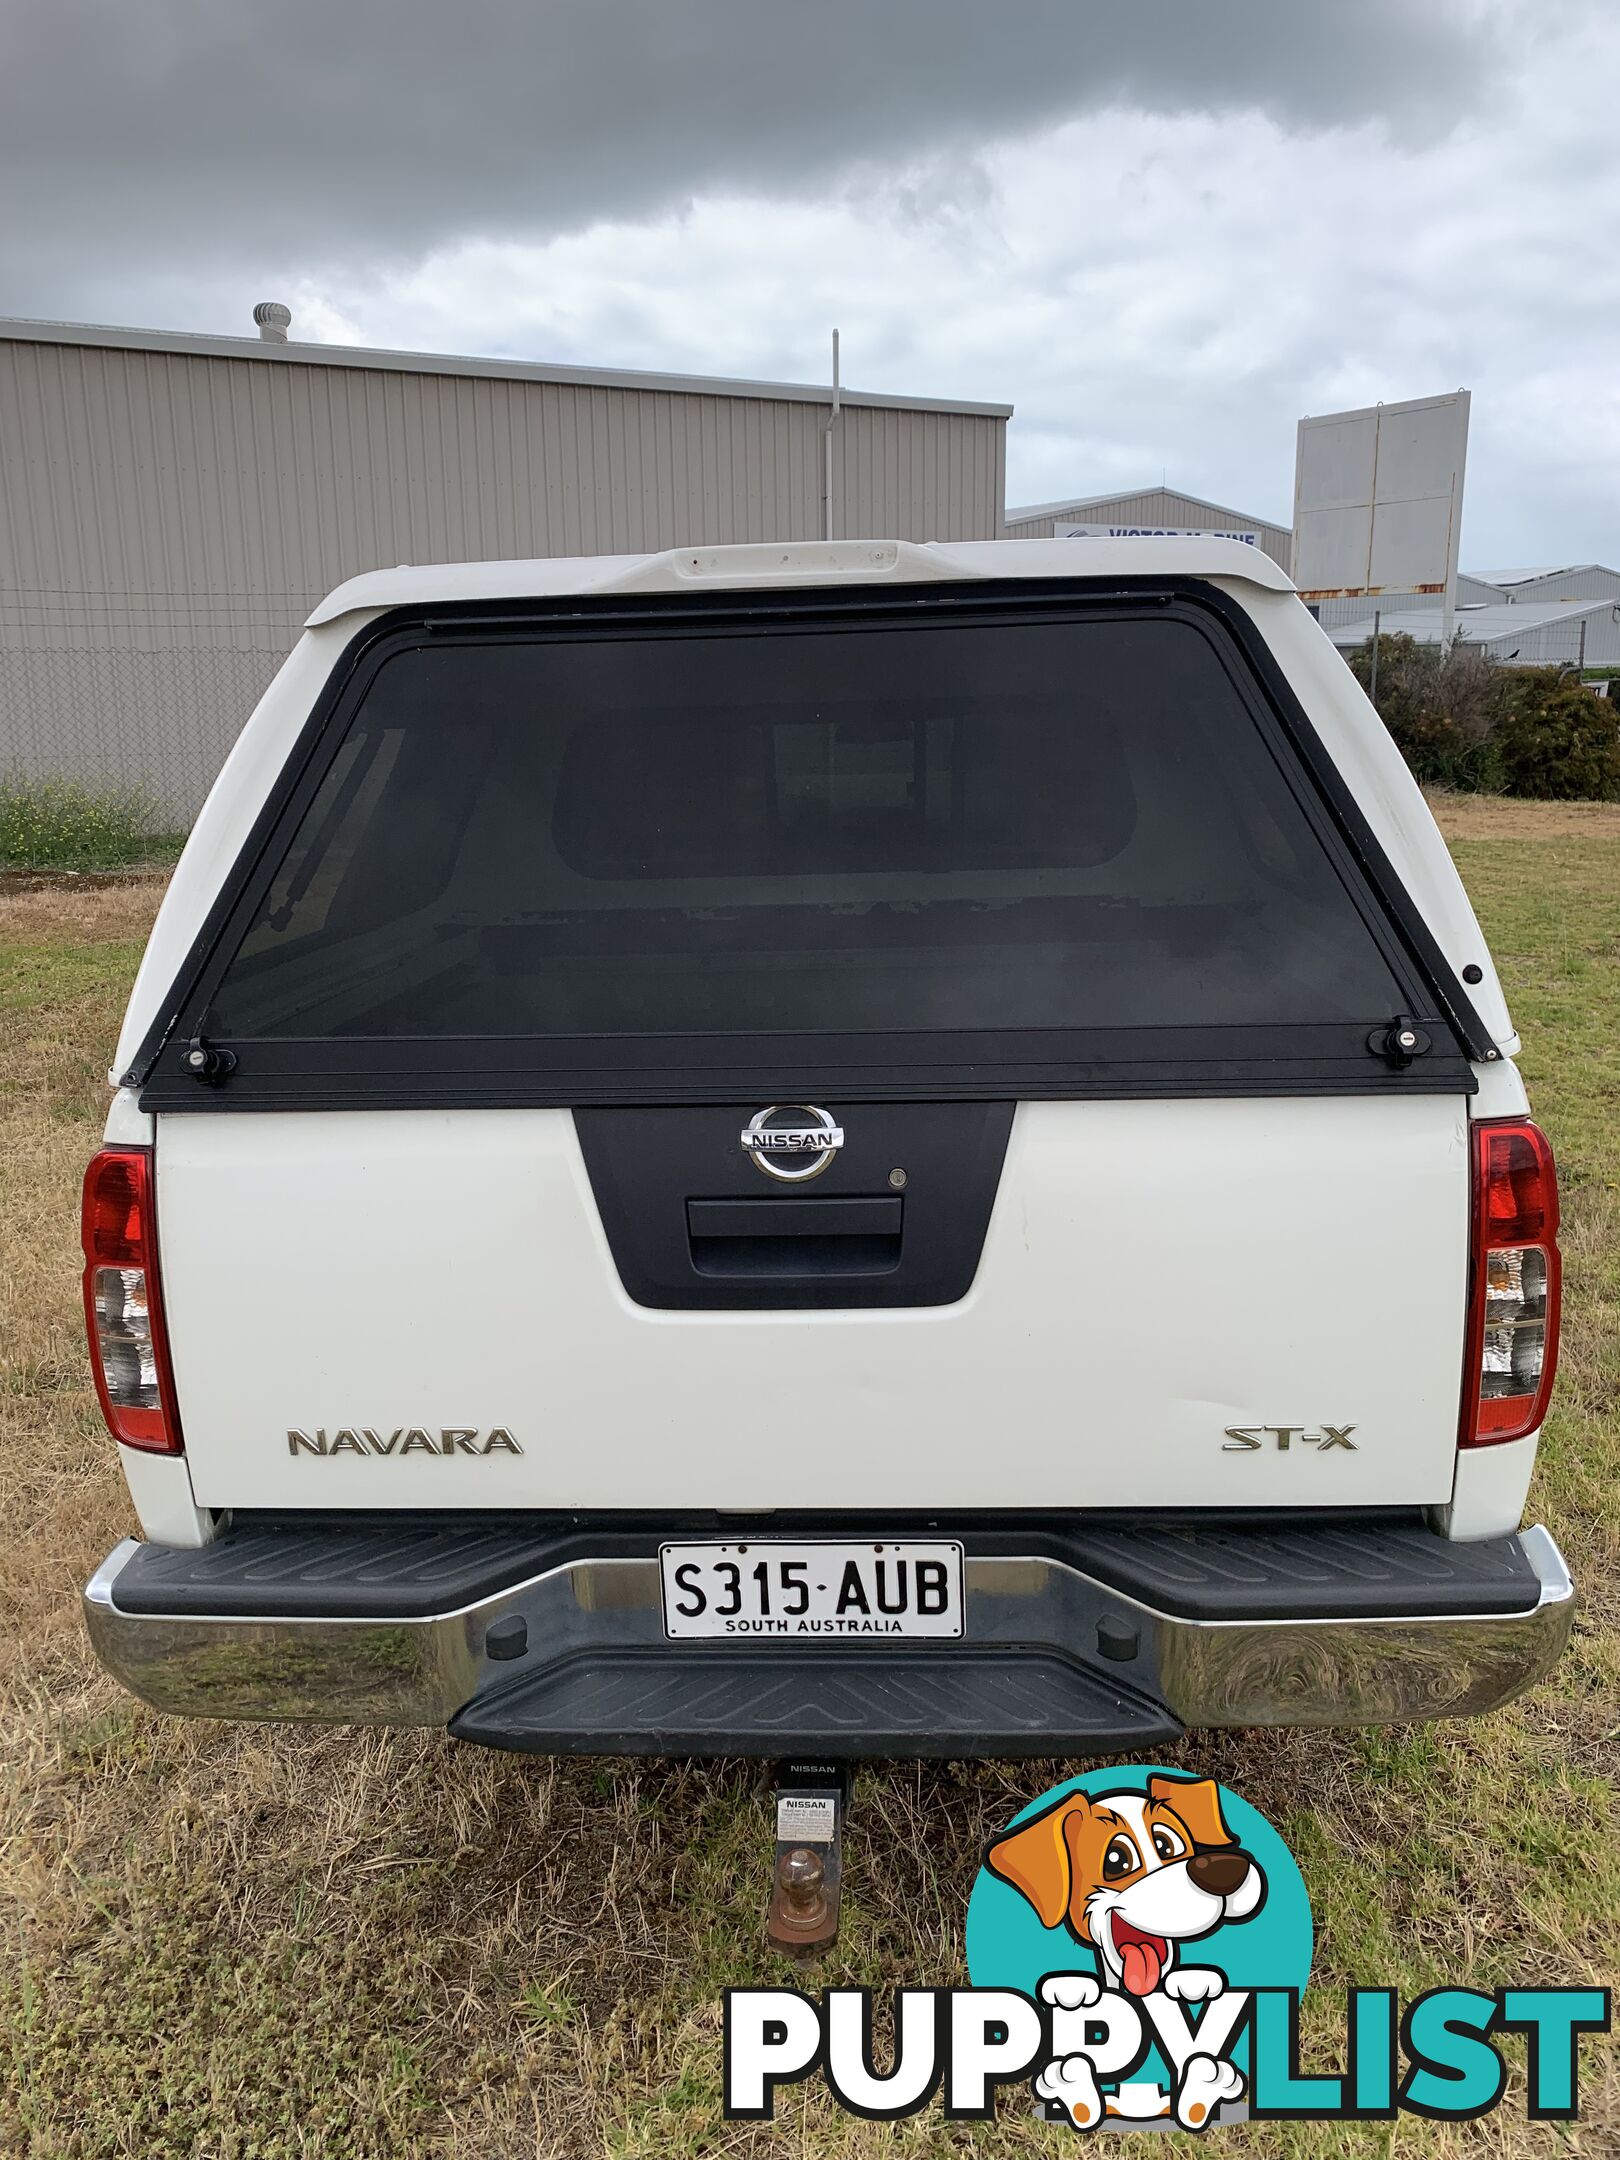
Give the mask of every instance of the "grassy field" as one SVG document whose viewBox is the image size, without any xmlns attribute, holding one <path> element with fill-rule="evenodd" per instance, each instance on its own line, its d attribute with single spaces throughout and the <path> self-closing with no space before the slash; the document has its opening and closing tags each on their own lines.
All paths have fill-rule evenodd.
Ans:
<svg viewBox="0 0 1620 2160">
<path fill-rule="evenodd" d="M 298 2155 L 828 2155 L 1062 2152 L 1070 2134 L 1036 2125 L 1016 2092 L 993 2127 L 866 2124 L 833 2112 L 818 2086 L 786 2095 L 774 2128 L 721 2121 L 720 1987 L 784 1975 L 760 1944 L 767 1861 L 764 1793 L 749 1766 L 557 1764 L 459 1749 L 439 1736 L 180 1724 L 145 1712 L 97 1672 L 78 1622 L 78 1585 L 132 1518 L 85 1376 L 77 1302 L 76 1189 L 104 1113 L 104 1067 L 157 890 L 151 883 L 0 894 L 0 1350 L 0 1516 L 8 1526 L 0 1639 L 0 2153 L 240 2159 Z M 1620 1523 L 1620 809 L 1457 800 L 1440 813 L 1506 976 L 1537 1109 L 1558 1147 L 1566 1192 L 1568 1297 L 1563 1372 L 1533 1504 L 1564 1544 L 1584 1594 L 1575 1646 L 1553 1682 L 1492 1720 L 1456 1728 L 1195 1738 L 1177 1759 L 1227 1780 L 1271 1815 L 1299 1854 L 1319 1917 L 1317 2043 L 1329 2045 L 1333 1993 L 1347 1983 L 1614 1982 L 1620 1957 Z M 861 1778 L 853 1814 L 846 1933 L 822 1975 L 830 1983 L 959 1980 L 963 1910 L 982 1842 L 1018 1805 L 1076 1764 L 887 1769 Z M 1241 2127 L 1204 2141 L 1215 2151 L 1293 2155 L 1620 2154 L 1620 2066 L 1588 2041 L 1582 2123 L 1526 2125 L 1518 2076 L 1502 2113 L 1471 2126 Z"/>
</svg>

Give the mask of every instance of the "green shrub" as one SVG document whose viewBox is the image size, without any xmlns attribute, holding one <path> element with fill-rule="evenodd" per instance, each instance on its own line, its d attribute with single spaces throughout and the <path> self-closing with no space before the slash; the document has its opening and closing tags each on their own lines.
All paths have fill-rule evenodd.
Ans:
<svg viewBox="0 0 1620 2160">
<path fill-rule="evenodd" d="M 1489 661 L 1459 636 L 1443 660 L 1437 647 L 1402 634 L 1379 638 L 1376 708 L 1417 779 L 1463 790 L 1497 790 L 1515 796 L 1548 799 L 1620 799 L 1620 704 L 1596 696 L 1564 669 L 1553 667 L 1504 668 Z M 1372 640 L 1346 656 L 1353 674 L 1371 694 Z"/>
<path fill-rule="evenodd" d="M 144 862 L 173 859 L 184 837 L 164 829 L 167 821 L 145 788 L 117 786 L 94 788 L 70 779 L 36 780 L 15 776 L 0 780 L 0 869 L 93 871 L 117 869 Z"/>
<path fill-rule="evenodd" d="M 1510 795 L 1541 799 L 1620 799 L 1620 707 L 1598 696 L 1558 668 L 1523 668 L 1503 671 L 1493 742 L 1501 788 Z"/>
<path fill-rule="evenodd" d="M 1492 726 L 1498 701 L 1497 670 L 1485 657 L 1458 641 L 1443 660 L 1438 646 L 1420 643 L 1406 634 L 1390 634 L 1378 638 L 1377 710 L 1410 768 L 1420 780 L 1474 792 L 1497 785 Z M 1371 693 L 1373 640 L 1347 655 L 1349 665 L 1364 689 Z"/>
</svg>

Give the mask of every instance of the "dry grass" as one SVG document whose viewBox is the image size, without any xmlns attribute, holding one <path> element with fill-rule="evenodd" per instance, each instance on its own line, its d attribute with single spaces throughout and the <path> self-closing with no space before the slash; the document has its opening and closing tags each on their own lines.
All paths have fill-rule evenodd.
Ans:
<svg viewBox="0 0 1620 2160">
<path fill-rule="evenodd" d="M 102 1075 L 155 891 L 150 884 L 0 897 L 0 1203 L 6 1230 L 0 1395 L 0 1511 L 10 1526 L 0 1638 L 0 1907 L 10 1946 L 0 1963 L 0 2153 L 43 2155 L 454 2155 L 836 2155 L 1064 2151 L 1068 2134 L 1036 2126 L 1011 2094 L 996 2126 L 944 2126 L 933 2112 L 896 2129 L 836 2115 L 815 2086 L 786 2096 L 777 2126 L 725 2125 L 719 2113 L 719 1989 L 784 1973 L 759 1944 L 767 1857 L 759 1774 L 744 1765 L 557 1763 L 481 1754 L 438 1737 L 186 1724 L 149 1715 L 97 1671 L 79 1629 L 78 1585 L 131 1518 L 82 1370 L 76 1295 L 75 1186 L 105 1101 Z M 1469 1726 L 1310 1736 L 1287 1732 L 1195 1739 L 1179 1759 L 1225 1778 L 1273 1816 L 1299 1853 L 1318 1911 L 1318 2044 L 1332 2046 L 1333 1992 L 1348 1982 L 1613 1981 L 1620 1934 L 1620 1560 L 1612 1499 L 1620 1466 L 1620 1182 L 1612 1140 L 1620 1107 L 1620 813 L 1454 799 L 1441 807 L 1508 976 L 1539 1107 L 1560 1147 L 1569 1195 L 1570 1304 L 1564 1379 L 1537 1497 L 1580 1574 L 1587 1603 L 1576 1645 L 1554 1682 L 1499 1717 Z M 982 1841 L 1027 1796 L 1078 1765 L 897 1767 L 862 1777 L 853 1814 L 849 1919 L 827 1983 L 959 1979 L 962 1915 Z M 1620 2071 L 1588 2043 L 1582 2124 L 1526 2125 L 1517 2082 L 1502 2113 L 1473 2126 L 1256 2127 L 1219 2134 L 1211 2150 L 1273 2155 L 1613 2154 L 1620 2150 Z"/>
<path fill-rule="evenodd" d="M 1560 837 L 1620 843 L 1620 802 L 1533 802 L 1506 797 L 1428 788 L 1425 795 L 1447 841 L 1526 840 L 1539 843 Z"/>
</svg>

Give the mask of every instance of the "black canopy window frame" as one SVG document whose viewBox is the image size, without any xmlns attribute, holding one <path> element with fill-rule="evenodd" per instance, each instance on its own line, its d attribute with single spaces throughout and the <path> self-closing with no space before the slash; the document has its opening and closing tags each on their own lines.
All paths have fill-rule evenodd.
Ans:
<svg viewBox="0 0 1620 2160">
<path fill-rule="evenodd" d="M 140 1089 L 143 1109 L 162 1112 L 548 1106 L 789 1100 L 1053 1099 L 1474 1092 L 1472 1064 L 1500 1054 L 1249 615 L 1228 596 L 1200 581 L 1063 579 L 859 589 L 466 603 L 384 615 L 357 633 L 321 694 L 122 1083 Z M 1194 625 L 1211 646 L 1390 970 L 1426 1049 L 1407 1063 L 1381 1053 L 1365 1028 L 1338 1024 L 718 1035 L 351 1037 L 221 1040 L 211 1026 L 214 996 L 380 668 L 401 653 L 460 644 L 800 632 L 831 626 L 912 628 L 1014 619 L 1045 623 L 1148 615 Z"/>
</svg>

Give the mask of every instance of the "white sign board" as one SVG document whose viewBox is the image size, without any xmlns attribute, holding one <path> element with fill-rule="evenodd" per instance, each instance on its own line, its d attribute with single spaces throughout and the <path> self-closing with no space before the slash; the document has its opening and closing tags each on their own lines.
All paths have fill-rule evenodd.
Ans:
<svg viewBox="0 0 1620 2160">
<path fill-rule="evenodd" d="M 1298 424 L 1292 572 L 1295 585 L 1307 601 L 1352 595 L 1441 593 L 1448 622 L 1454 609 L 1470 397 L 1461 390 L 1446 395 L 1303 419 Z"/>
<path fill-rule="evenodd" d="M 1053 536 L 1060 538 L 1196 537 L 1225 539 L 1258 547 L 1262 537 L 1258 529 L 1165 527 L 1150 527 L 1142 525 L 1071 523 L 1056 523 Z"/>
</svg>

